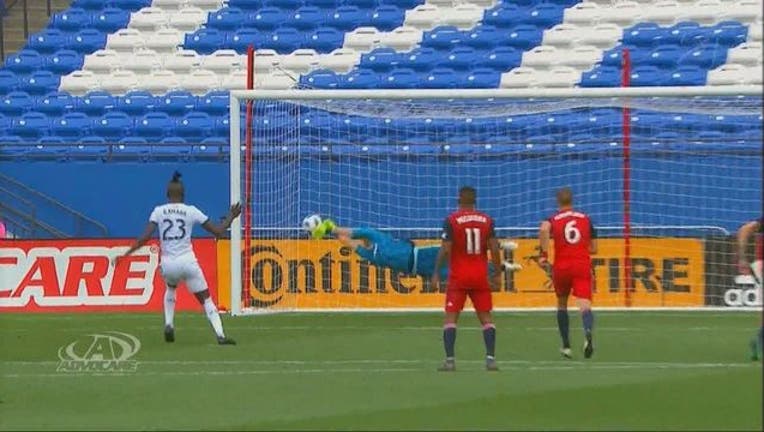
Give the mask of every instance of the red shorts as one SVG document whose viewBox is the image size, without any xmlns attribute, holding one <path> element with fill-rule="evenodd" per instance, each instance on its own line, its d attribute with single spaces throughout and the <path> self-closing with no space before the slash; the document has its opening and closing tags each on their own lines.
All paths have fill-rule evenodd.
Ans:
<svg viewBox="0 0 764 432">
<path fill-rule="evenodd" d="M 552 279 L 556 294 L 559 297 L 568 296 L 572 293 L 576 298 L 592 300 L 592 289 L 593 281 L 591 265 L 587 263 L 581 263 L 579 264 L 570 264 L 563 266 L 553 268 L 553 275 Z"/>
<path fill-rule="evenodd" d="M 492 295 L 489 284 L 487 279 L 470 283 L 464 283 L 460 281 L 449 280 L 446 292 L 446 303 L 445 308 L 446 312 L 462 312 L 466 299 L 469 297 L 476 312 L 488 312 L 492 310 Z"/>
</svg>

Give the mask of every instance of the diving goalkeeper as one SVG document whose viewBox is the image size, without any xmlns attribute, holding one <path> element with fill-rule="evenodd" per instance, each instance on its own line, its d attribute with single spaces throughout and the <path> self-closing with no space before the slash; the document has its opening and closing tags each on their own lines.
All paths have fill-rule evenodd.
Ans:
<svg viewBox="0 0 764 432">
<path fill-rule="evenodd" d="M 330 234 L 365 260 L 376 266 L 389 268 L 396 272 L 410 275 L 421 276 L 428 279 L 432 277 L 440 245 L 429 245 L 417 246 L 411 240 L 398 239 L 384 232 L 370 228 L 350 228 L 338 227 L 331 219 L 326 219 L 311 232 L 311 236 L 315 239 L 321 239 Z M 505 261 L 501 270 L 511 271 L 519 270 L 522 266 Z M 448 267 L 442 266 L 440 272 L 440 280 L 447 280 L 448 274 Z M 510 250 L 516 248 L 516 243 L 506 242 L 501 246 Z M 497 273 L 493 263 L 488 263 L 489 276 Z"/>
</svg>

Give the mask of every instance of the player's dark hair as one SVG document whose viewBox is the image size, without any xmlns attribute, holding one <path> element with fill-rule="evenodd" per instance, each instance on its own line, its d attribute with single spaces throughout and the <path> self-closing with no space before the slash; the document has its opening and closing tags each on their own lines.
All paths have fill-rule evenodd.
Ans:
<svg viewBox="0 0 764 432">
<path fill-rule="evenodd" d="M 170 201 L 177 202 L 182 202 L 184 199 L 184 187 L 181 181 L 181 172 L 175 171 L 167 187 L 167 197 Z"/>
<path fill-rule="evenodd" d="M 475 187 L 470 186 L 464 186 L 459 189 L 459 204 L 466 206 L 473 206 L 476 204 L 477 194 Z"/>
<path fill-rule="evenodd" d="M 557 191 L 556 196 L 557 202 L 559 206 L 571 206 L 573 202 L 573 193 L 571 187 L 563 187 Z"/>
<path fill-rule="evenodd" d="M 179 183 L 182 176 L 180 172 L 179 171 L 175 171 L 173 174 L 171 181 L 171 182 L 175 183 Z"/>
</svg>

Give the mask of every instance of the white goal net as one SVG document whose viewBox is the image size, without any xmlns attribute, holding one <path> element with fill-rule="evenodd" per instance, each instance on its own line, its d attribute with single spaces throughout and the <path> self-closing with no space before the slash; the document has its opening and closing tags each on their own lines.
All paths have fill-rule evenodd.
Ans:
<svg viewBox="0 0 764 432">
<path fill-rule="evenodd" d="M 304 217 L 316 213 L 348 228 L 371 228 L 419 245 L 436 243 L 445 216 L 455 208 L 458 187 L 469 184 L 478 190 L 478 207 L 495 217 L 498 235 L 505 241 L 504 260 L 515 264 L 493 295 L 497 308 L 549 308 L 556 303 L 546 276 L 533 262 L 538 224 L 554 212 L 554 191 L 566 185 L 573 189 L 576 207 L 590 214 L 601 238 L 599 255 L 595 256 L 595 303 L 602 307 L 692 307 L 761 305 L 761 255 L 750 246 L 746 257 L 752 268 L 739 269 L 734 234 L 743 223 L 762 216 L 762 87 L 672 88 L 640 88 L 531 90 L 339 91 L 300 90 L 231 92 L 230 201 L 244 203 L 245 216 L 232 227 L 230 247 L 230 306 L 234 314 L 263 311 L 440 309 L 444 295 L 424 278 L 374 266 L 330 236 L 316 241 L 300 228 Z"/>
</svg>

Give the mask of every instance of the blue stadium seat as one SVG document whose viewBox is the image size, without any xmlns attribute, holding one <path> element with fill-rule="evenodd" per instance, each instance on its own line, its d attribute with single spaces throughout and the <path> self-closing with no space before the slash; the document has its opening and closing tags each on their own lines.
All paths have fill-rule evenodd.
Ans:
<svg viewBox="0 0 764 432">
<path fill-rule="evenodd" d="M 612 66 L 603 66 L 597 67 L 590 71 L 584 72 L 580 85 L 582 87 L 615 87 L 620 86 L 622 79 L 622 75 L 619 68 Z"/>
<path fill-rule="evenodd" d="M 342 76 L 340 80 L 340 87 L 350 89 L 362 89 L 377 88 L 380 84 L 380 75 L 370 70 L 361 69 L 359 70 L 354 70 Z"/>
<path fill-rule="evenodd" d="M 67 93 L 63 92 L 52 92 L 39 99 L 35 100 L 33 110 L 38 112 L 42 112 L 51 117 L 60 116 L 72 110 L 76 107 L 76 99 Z"/>
<path fill-rule="evenodd" d="M 461 85 L 465 88 L 499 88 L 501 73 L 489 68 L 476 68 L 466 75 Z"/>
<path fill-rule="evenodd" d="M 89 134 L 91 127 L 91 119 L 86 114 L 79 112 L 72 112 L 64 115 L 52 121 L 51 129 L 54 134 L 68 139 L 75 138 L 80 138 Z"/>
<path fill-rule="evenodd" d="M 503 37 L 505 32 L 498 30 L 496 27 L 488 25 L 479 25 L 474 28 L 465 35 L 463 41 L 466 45 L 480 49 L 492 49 Z"/>
<path fill-rule="evenodd" d="M 115 7 L 121 9 L 128 11 L 135 11 L 145 7 L 151 6 L 153 0 L 110 0 L 109 3 Z"/>
<path fill-rule="evenodd" d="M 744 25 L 735 21 L 724 21 L 709 29 L 708 41 L 729 47 L 734 47 L 746 41 L 748 33 L 748 28 Z"/>
<path fill-rule="evenodd" d="M 171 134 L 174 132 L 174 122 L 167 113 L 153 112 L 145 115 L 137 120 L 136 120 L 134 128 L 134 133 L 138 136 L 148 139 L 155 139 L 162 138 Z"/>
<path fill-rule="evenodd" d="M 525 9 L 513 4 L 500 3 L 497 7 L 487 10 L 484 14 L 482 22 L 485 25 L 490 25 L 502 28 L 510 28 L 522 23 L 525 17 Z"/>
<path fill-rule="evenodd" d="M 525 12 L 525 17 L 524 22 L 540 27 L 550 27 L 563 21 L 563 7 L 554 4 L 546 3 L 542 3 L 533 6 Z"/>
<path fill-rule="evenodd" d="M 399 60 L 401 56 L 398 52 L 391 48 L 377 48 L 368 53 L 361 56 L 360 64 L 360 68 L 369 69 L 378 72 L 387 72 L 398 66 Z"/>
<path fill-rule="evenodd" d="M 71 3 L 70 7 L 80 8 L 91 11 L 98 11 L 104 8 L 106 2 L 103 0 L 75 0 Z"/>
<path fill-rule="evenodd" d="M 643 64 L 657 66 L 663 68 L 674 68 L 677 64 L 679 60 L 687 51 L 687 50 L 675 45 L 662 45 L 652 50 Z"/>
<path fill-rule="evenodd" d="M 228 147 L 228 142 L 226 139 L 215 137 L 210 137 L 202 140 L 200 144 L 207 147 L 207 149 L 212 149 L 216 150 L 222 147 Z M 201 149 L 204 150 L 206 149 Z"/>
<path fill-rule="evenodd" d="M 438 66 L 443 67 L 451 68 L 455 70 L 467 70 L 471 68 L 480 61 L 480 57 L 473 48 L 464 46 L 458 46 L 451 50 Z"/>
<path fill-rule="evenodd" d="M 88 12 L 81 8 L 70 8 L 61 12 L 54 14 L 51 20 L 51 27 L 66 31 L 78 31 L 82 28 L 86 27 L 90 24 L 91 16 Z"/>
<path fill-rule="evenodd" d="M 389 74 L 387 74 L 381 77 L 380 88 L 401 89 L 408 89 L 420 87 L 421 81 L 420 76 L 414 71 L 410 69 L 400 68 L 392 70 Z"/>
<path fill-rule="evenodd" d="M 125 137 L 118 140 L 116 145 L 109 146 L 109 152 L 111 157 L 118 156 L 128 155 L 132 157 L 138 156 L 140 160 L 147 161 L 152 150 L 151 146 L 145 138 L 139 137 Z M 114 143 L 113 139 L 106 142 Z"/>
<path fill-rule="evenodd" d="M 222 91 L 213 91 L 197 98 L 197 102 L 195 106 L 195 111 L 203 112 L 212 115 L 224 115 L 228 113 L 229 109 L 229 96 L 228 92 Z"/>
<path fill-rule="evenodd" d="M 79 99 L 76 108 L 80 111 L 84 112 L 90 116 L 98 116 L 102 115 L 106 112 L 111 110 L 117 105 L 117 98 L 106 92 L 102 91 L 93 91 L 86 94 L 86 95 Z"/>
<path fill-rule="evenodd" d="M 25 138 L 37 138 L 49 134 L 50 120 L 45 114 L 36 112 L 27 112 L 21 116 L 14 118 L 10 130 L 13 134 Z"/>
<path fill-rule="evenodd" d="M 425 3 L 423 0 L 381 0 L 385 4 L 389 4 L 405 10 L 412 9 L 418 5 Z"/>
<path fill-rule="evenodd" d="M 280 54 L 287 54 L 292 52 L 299 48 L 304 43 L 305 39 L 304 34 L 296 29 L 286 27 L 288 28 L 279 28 L 274 31 L 269 39 L 264 43 L 263 48 L 267 48 L 275 50 Z"/>
<path fill-rule="evenodd" d="M 0 94 L 6 94 L 18 88 L 20 82 L 19 78 L 16 74 L 11 71 L 7 70 L 0 70 Z"/>
<path fill-rule="evenodd" d="M 322 9 L 328 11 L 333 10 L 343 5 L 344 2 L 340 0 L 304 0 L 304 4 L 307 6 L 314 6 Z"/>
<path fill-rule="evenodd" d="M 340 79 L 335 72 L 327 69 L 322 69 L 320 70 L 316 70 L 306 75 L 302 75 L 300 79 L 300 84 L 306 88 L 329 89 L 334 89 L 339 87 Z"/>
<path fill-rule="evenodd" d="M 229 34 L 226 39 L 227 39 L 226 45 L 240 53 L 245 53 L 249 46 L 257 47 L 261 46 L 266 39 L 266 35 L 260 30 L 244 28 L 236 31 L 233 35 Z"/>
<path fill-rule="evenodd" d="M 273 30 L 279 26 L 288 19 L 287 13 L 279 8 L 273 7 L 266 7 L 252 14 L 248 19 L 245 25 L 262 30 Z"/>
<path fill-rule="evenodd" d="M 134 124 L 133 118 L 125 113 L 116 111 L 112 111 L 105 114 L 92 122 L 92 130 L 95 135 L 100 136 L 106 139 L 115 140 L 130 135 Z"/>
<path fill-rule="evenodd" d="M 690 65 L 699 66 L 708 69 L 713 69 L 725 63 L 727 58 L 727 47 L 708 44 L 703 44 L 692 49 L 679 59 L 679 65 Z"/>
<path fill-rule="evenodd" d="M 59 83 L 61 77 L 49 71 L 37 71 L 23 78 L 20 83 L 19 88 L 20 90 L 25 91 L 32 95 L 43 95 L 58 89 Z"/>
<path fill-rule="evenodd" d="M 364 11 L 355 6 L 343 6 L 336 9 L 334 13 L 330 13 L 328 17 L 328 25 L 343 31 L 349 31 L 364 25 L 371 25 L 370 15 L 369 15 L 368 11 Z"/>
<path fill-rule="evenodd" d="M 265 5 L 269 7 L 275 7 L 286 10 L 295 10 L 304 4 L 303 3 L 302 0 L 265 0 Z"/>
<path fill-rule="evenodd" d="M 201 112 L 190 112 L 179 121 L 176 130 L 176 134 L 181 137 L 192 138 L 196 140 L 200 140 L 210 135 L 214 125 L 214 121 L 208 114 Z"/>
<path fill-rule="evenodd" d="M 657 86 L 664 85 L 668 80 L 670 73 L 662 70 L 654 66 L 637 66 L 632 69 L 630 77 L 630 85 L 635 87 L 644 86 Z"/>
<path fill-rule="evenodd" d="M 504 44 L 515 47 L 521 48 L 525 50 L 529 49 L 541 44 L 544 30 L 532 25 L 522 24 L 511 29 L 501 41 Z"/>
<path fill-rule="evenodd" d="M 624 33 L 622 43 L 626 45 L 630 45 L 638 47 L 652 47 L 664 42 L 663 39 L 669 31 L 655 23 L 647 23 L 641 23 L 624 30 Z"/>
<path fill-rule="evenodd" d="M 222 30 L 234 30 L 240 28 L 241 26 L 247 18 L 247 16 L 245 12 L 238 8 L 229 6 L 209 13 L 207 23 L 207 27 Z"/>
<path fill-rule="evenodd" d="M 39 54 L 36 50 L 24 49 L 14 54 L 12 54 L 5 59 L 5 68 L 15 73 L 28 73 L 42 68 L 44 57 Z"/>
<path fill-rule="evenodd" d="M 234 8 L 238 8 L 245 11 L 254 11 L 259 9 L 263 7 L 263 0 L 228 0 L 228 6 Z"/>
<path fill-rule="evenodd" d="M 454 70 L 446 68 L 435 68 L 428 74 L 421 79 L 421 86 L 425 88 L 442 89 L 455 88 L 461 83 L 461 77 Z"/>
<path fill-rule="evenodd" d="M 399 67 L 412 69 L 418 71 L 429 71 L 434 68 L 437 62 L 441 57 L 434 48 L 417 48 L 407 53 L 403 53 L 399 54 Z"/>
<path fill-rule="evenodd" d="M 74 71 L 82 68 L 84 61 L 84 57 L 75 51 L 66 49 L 57 51 L 51 56 L 46 57 L 45 60 L 44 68 L 59 75 L 65 75 Z"/>
<path fill-rule="evenodd" d="M 623 45 L 619 45 L 604 52 L 602 59 L 601 64 L 607 66 L 619 67 L 620 68 L 623 62 L 623 52 L 628 49 L 632 66 L 633 65 L 638 65 L 647 63 L 651 52 L 649 49 L 642 49 L 638 47 Z"/>
<path fill-rule="evenodd" d="M 5 135 L 10 128 L 10 127 L 12 123 L 12 119 L 3 115 L 4 114 L 0 114 L 0 137 L 5 136 Z"/>
<path fill-rule="evenodd" d="M 52 52 L 64 45 L 69 49 L 79 53 L 88 54 L 102 48 L 106 45 L 107 35 L 99 30 L 93 29 L 85 29 L 77 33 L 67 40 L 66 39 L 62 39 L 59 44 L 53 47 L 51 51 Z M 54 43 L 57 38 L 48 34 L 44 43 Z"/>
<path fill-rule="evenodd" d="M 508 47 L 498 47 L 489 52 L 486 53 L 481 60 L 481 66 L 488 67 L 498 71 L 504 72 L 520 65 L 522 60 L 522 51 L 512 47 Z"/>
<path fill-rule="evenodd" d="M 704 37 L 704 32 L 698 23 L 694 22 L 679 22 L 673 26 L 669 27 L 661 39 L 661 43 L 666 44 L 674 44 L 686 46 L 694 46 L 701 42 Z"/>
<path fill-rule="evenodd" d="M 316 50 L 319 53 L 328 53 L 343 46 L 345 33 L 330 27 L 320 27 L 307 37 L 305 47 L 307 48 Z"/>
<path fill-rule="evenodd" d="M 19 116 L 26 112 L 31 110 L 34 104 L 34 98 L 26 92 L 20 91 L 14 91 L 10 92 L 0 100 L 0 113 L 1 113 L 7 116 Z"/>
<path fill-rule="evenodd" d="M 289 17 L 284 24 L 290 27 L 302 30 L 313 30 L 327 21 L 326 15 L 320 8 L 313 6 L 304 6 L 299 8 L 289 15 Z"/>
<path fill-rule="evenodd" d="M 143 115 L 155 108 L 156 104 L 156 99 L 152 94 L 146 91 L 132 91 L 125 94 L 124 96 L 117 98 L 116 105 L 116 110 L 127 113 L 128 115 L 137 116 Z"/>
<path fill-rule="evenodd" d="M 381 5 L 372 12 L 370 18 L 370 25 L 381 31 L 391 31 L 403 24 L 405 17 L 405 11 L 393 5 Z"/>
<path fill-rule="evenodd" d="M 225 34 L 216 29 L 209 28 L 202 28 L 192 33 L 186 34 L 184 44 L 185 48 L 197 51 L 201 54 L 211 54 L 225 44 Z"/>
<path fill-rule="evenodd" d="M 382 5 L 385 1 L 375 0 L 344 0 L 344 4 L 350 6 L 356 6 L 360 8 L 365 10 L 374 9 Z"/>
<path fill-rule="evenodd" d="M 108 7 L 93 17 L 92 24 L 94 28 L 104 32 L 110 33 L 126 27 L 130 18 L 130 12 L 122 9 Z"/>
<path fill-rule="evenodd" d="M 228 116 L 219 116 L 214 119 L 214 125 L 213 134 L 218 137 L 228 137 L 230 133 L 230 124 Z"/>
<path fill-rule="evenodd" d="M 155 110 L 166 113 L 172 116 L 182 116 L 193 110 L 197 102 L 197 98 L 188 91 L 178 90 L 166 93 L 166 95 L 157 97 Z"/>
<path fill-rule="evenodd" d="M 423 38 L 421 46 L 428 47 L 443 51 L 448 51 L 458 44 L 462 42 L 464 38 L 464 34 L 455 26 L 439 26 L 430 31 L 424 32 Z"/>
<path fill-rule="evenodd" d="M 26 47 L 28 49 L 34 50 L 42 54 L 49 54 L 54 52 L 64 46 L 67 42 L 68 35 L 59 29 L 49 28 L 28 37 Z"/>
</svg>

